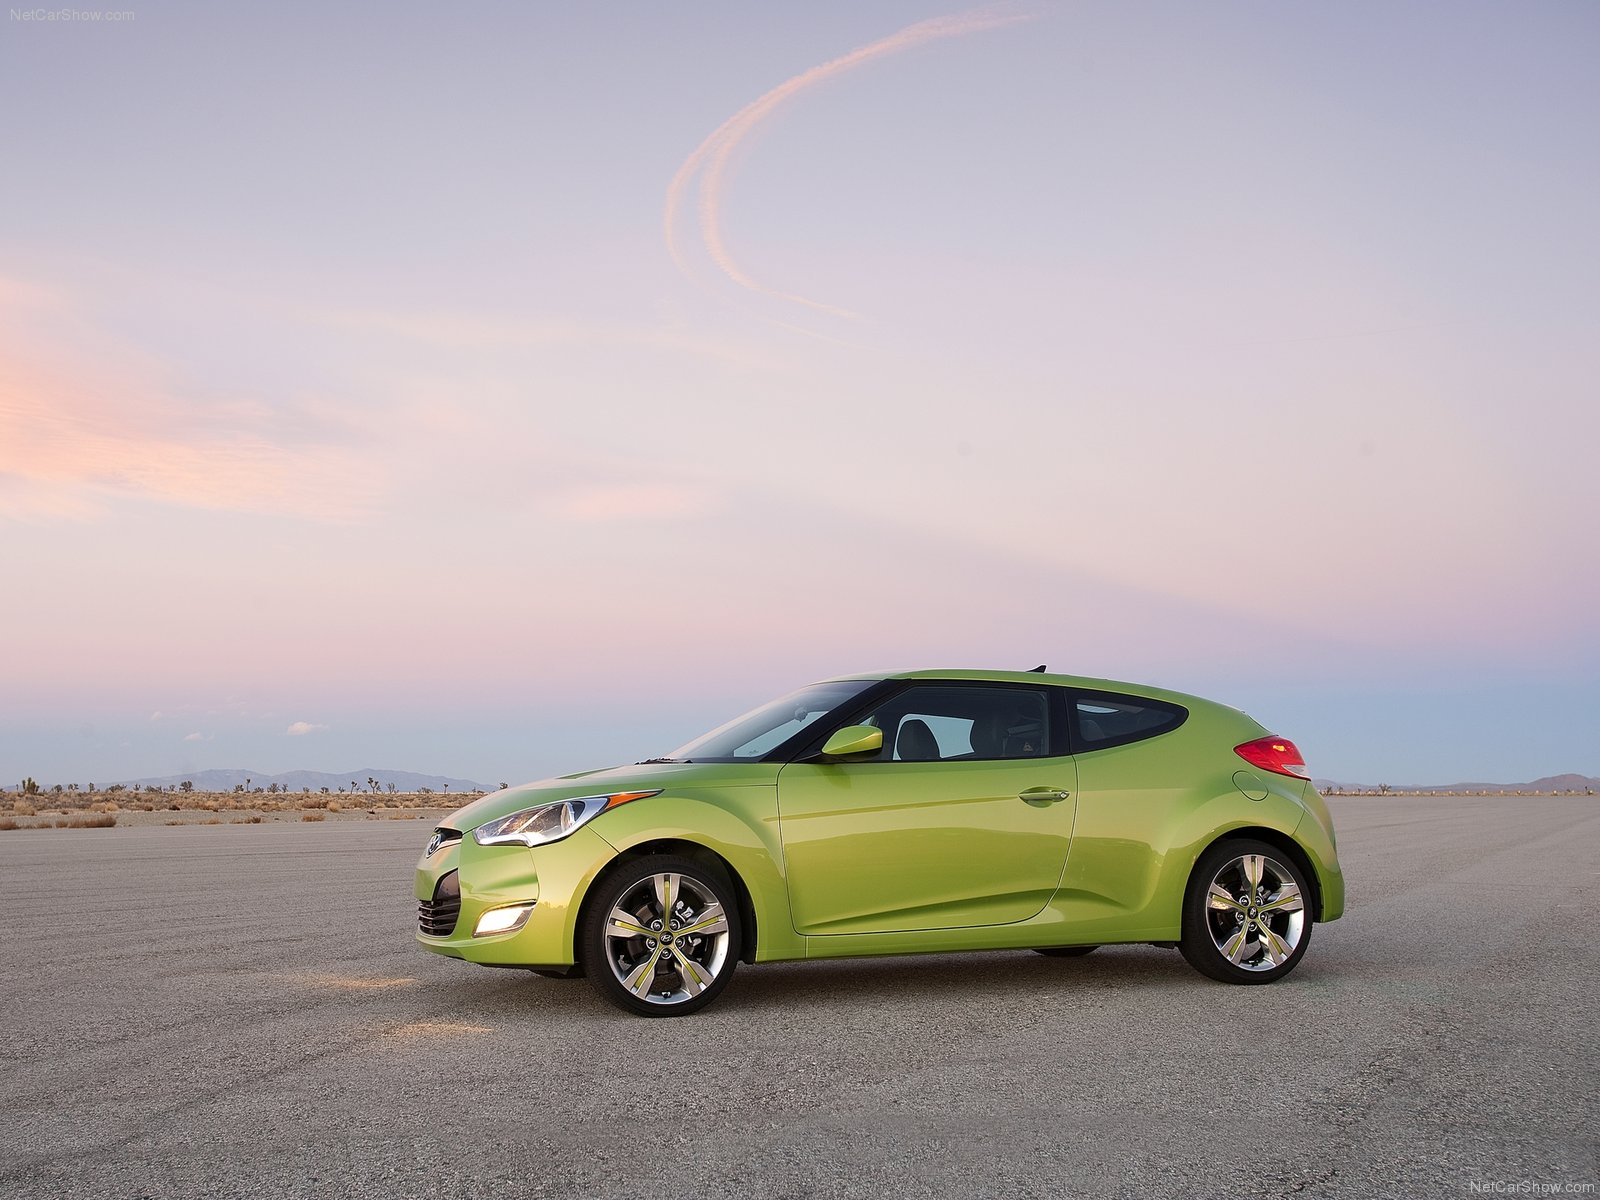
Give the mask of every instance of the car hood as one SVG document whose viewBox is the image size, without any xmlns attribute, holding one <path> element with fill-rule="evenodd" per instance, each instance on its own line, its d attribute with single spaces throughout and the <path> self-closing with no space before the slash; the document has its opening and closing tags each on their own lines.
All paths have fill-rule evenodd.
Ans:
<svg viewBox="0 0 1600 1200">
<path fill-rule="evenodd" d="M 658 763 L 620 766 L 532 782 L 492 792 L 459 809 L 438 824 L 445 827 L 466 832 L 478 826 L 526 808 L 572 798 L 629 791 L 673 790 L 714 786 L 774 786 L 780 763 Z"/>
</svg>

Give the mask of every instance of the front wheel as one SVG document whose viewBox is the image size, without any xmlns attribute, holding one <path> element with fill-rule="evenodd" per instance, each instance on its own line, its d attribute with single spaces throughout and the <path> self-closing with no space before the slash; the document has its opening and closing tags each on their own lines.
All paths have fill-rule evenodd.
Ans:
<svg viewBox="0 0 1600 1200">
<path fill-rule="evenodd" d="M 631 861 L 598 883 L 594 901 L 585 917 L 580 939 L 587 976 L 604 998 L 626 1011 L 643 1016 L 682 1016 L 707 1006 L 727 984 L 737 964 L 740 927 L 733 887 L 720 871 L 690 859 L 659 855 Z"/>
<path fill-rule="evenodd" d="M 1223 982 L 1246 984 L 1270 983 L 1285 977 L 1297 964 L 1307 949 L 1313 922 L 1308 905 L 1310 889 L 1304 874 L 1287 854 L 1275 847 L 1255 840 L 1238 839 L 1221 842 L 1207 850 L 1197 862 L 1185 900 L 1181 951 L 1190 964 L 1203 974 Z"/>
</svg>

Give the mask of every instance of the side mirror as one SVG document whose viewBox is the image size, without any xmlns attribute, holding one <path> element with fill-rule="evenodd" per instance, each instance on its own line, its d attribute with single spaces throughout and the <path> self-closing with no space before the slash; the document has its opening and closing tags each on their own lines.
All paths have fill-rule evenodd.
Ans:
<svg viewBox="0 0 1600 1200">
<path fill-rule="evenodd" d="M 883 745 L 883 731 L 875 726 L 845 726 L 831 735 L 820 752 L 823 757 L 834 758 L 880 752 Z"/>
</svg>

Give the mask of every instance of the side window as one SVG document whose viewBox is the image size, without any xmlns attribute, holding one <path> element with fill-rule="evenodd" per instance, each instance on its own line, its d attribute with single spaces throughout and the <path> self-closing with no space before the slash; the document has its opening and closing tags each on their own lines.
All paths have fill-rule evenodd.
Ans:
<svg viewBox="0 0 1600 1200">
<path fill-rule="evenodd" d="M 1044 757 L 1049 751 L 1049 707 L 1044 692 L 1038 689 L 941 686 L 917 686 L 891 697 L 864 722 L 885 730 L 883 761 L 950 761 Z"/>
<path fill-rule="evenodd" d="M 1188 714 L 1182 707 L 1161 701 L 1134 697 L 1103 695 L 1078 695 L 1072 701 L 1070 707 L 1075 728 L 1077 746 L 1084 750 L 1093 750 L 1151 738 L 1175 729 L 1182 724 Z"/>
</svg>

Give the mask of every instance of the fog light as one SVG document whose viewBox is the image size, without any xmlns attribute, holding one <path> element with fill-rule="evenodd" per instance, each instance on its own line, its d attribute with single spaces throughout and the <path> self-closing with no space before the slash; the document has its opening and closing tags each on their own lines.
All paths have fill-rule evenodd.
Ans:
<svg viewBox="0 0 1600 1200">
<path fill-rule="evenodd" d="M 534 907 L 534 903 L 528 903 L 497 908 L 486 911 L 478 918 L 473 937 L 479 937 L 510 932 L 522 928 Z"/>
</svg>

